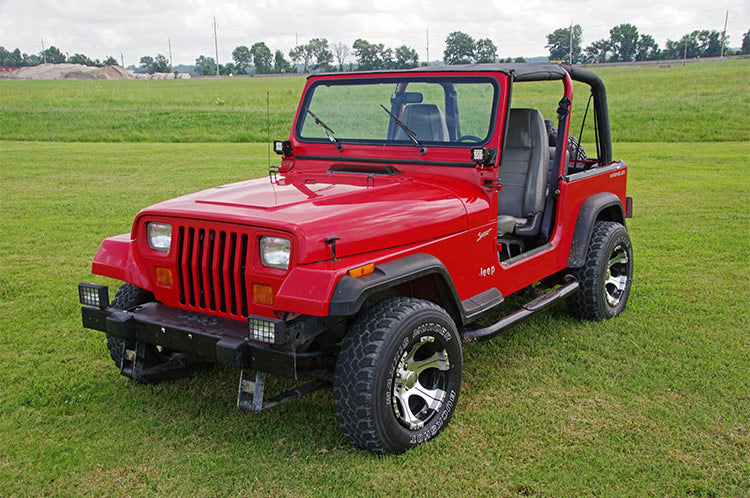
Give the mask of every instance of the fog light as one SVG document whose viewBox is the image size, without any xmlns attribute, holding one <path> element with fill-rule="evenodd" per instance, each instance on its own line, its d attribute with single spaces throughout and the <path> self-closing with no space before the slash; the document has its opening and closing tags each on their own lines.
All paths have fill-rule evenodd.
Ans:
<svg viewBox="0 0 750 498">
<path fill-rule="evenodd" d="M 479 165 L 489 166 L 493 164 L 495 160 L 497 149 L 491 148 L 472 148 L 471 151 L 471 159 Z"/>
<path fill-rule="evenodd" d="M 249 316 L 248 323 L 249 332 L 248 336 L 250 340 L 272 344 L 282 344 L 284 335 L 284 321 L 280 320 L 256 316 Z"/>
<path fill-rule="evenodd" d="M 108 286 L 86 283 L 79 283 L 78 290 L 79 288 L 79 299 L 81 304 L 85 305 L 98 307 L 101 309 L 106 309 L 109 305 Z"/>
<path fill-rule="evenodd" d="M 280 141 L 274 141 L 274 151 L 278 154 L 284 157 L 291 157 L 293 154 L 293 149 L 291 141 L 287 140 Z"/>
<path fill-rule="evenodd" d="M 253 299 L 255 303 L 266 305 L 273 305 L 274 301 L 274 292 L 272 287 L 268 285 L 253 283 Z"/>
<path fill-rule="evenodd" d="M 173 278 L 171 270 L 167 268 L 161 267 L 156 267 L 156 280 L 158 285 L 167 286 L 171 287 L 173 284 Z"/>
</svg>

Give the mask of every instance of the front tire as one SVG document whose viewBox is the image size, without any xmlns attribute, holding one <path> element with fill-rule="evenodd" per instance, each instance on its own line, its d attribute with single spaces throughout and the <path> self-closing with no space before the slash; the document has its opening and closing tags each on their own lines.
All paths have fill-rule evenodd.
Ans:
<svg viewBox="0 0 750 498">
<path fill-rule="evenodd" d="M 436 436 L 448 423 L 454 411 L 460 391 L 462 372 L 462 352 L 460 339 L 453 320 L 443 309 L 431 302 L 402 297 L 383 300 L 366 310 L 357 320 L 343 342 L 336 366 L 333 389 L 336 417 L 343 432 L 355 446 L 380 454 L 401 453 Z"/>
<path fill-rule="evenodd" d="M 568 298 L 567 303 L 570 313 L 575 317 L 597 321 L 617 316 L 625 309 L 632 283 L 633 269 L 633 257 L 632 246 L 626 227 L 619 223 L 608 221 L 597 221 L 594 226 L 584 264 L 577 272 L 580 289 Z"/>
<path fill-rule="evenodd" d="M 134 379 L 138 382 L 144 384 L 154 384 L 173 379 L 184 377 L 206 364 L 187 354 L 157 347 L 150 344 L 145 344 L 144 368 L 150 368 L 160 366 L 172 361 L 177 360 L 190 367 L 166 370 L 156 374 L 152 374 L 145 377 L 134 377 L 130 375 L 125 375 Z M 155 300 L 152 293 L 129 283 L 124 283 L 118 290 L 110 305 L 111 308 L 126 311 Z M 122 339 L 107 335 L 107 346 L 111 357 L 117 368 L 122 370 L 123 355 L 127 345 L 129 349 L 135 348 L 134 344 L 128 344 Z"/>
</svg>

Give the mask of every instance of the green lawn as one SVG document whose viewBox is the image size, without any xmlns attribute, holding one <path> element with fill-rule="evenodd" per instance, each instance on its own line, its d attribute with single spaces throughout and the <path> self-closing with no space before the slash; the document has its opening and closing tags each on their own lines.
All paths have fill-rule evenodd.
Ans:
<svg viewBox="0 0 750 498">
<path fill-rule="evenodd" d="M 40 95 L 54 88 L 75 88 L 79 82 L 0 82 L 0 136 L 54 141 L 0 141 L 0 495 L 278 495 L 285 496 L 372 495 L 433 496 L 479 495 L 608 496 L 748 496 L 750 489 L 750 294 L 747 278 L 750 267 L 750 141 L 714 143 L 615 143 L 614 155 L 629 162 L 629 194 L 635 198 L 635 215 L 628 225 L 635 248 L 635 279 L 628 308 L 622 316 L 600 324 L 572 320 L 560 305 L 488 343 L 465 346 L 465 379 L 456 415 L 444 433 L 430 443 L 397 457 L 378 457 L 352 448 L 337 428 L 329 391 L 253 416 L 234 408 L 238 372 L 217 367 L 187 379 L 156 386 L 140 386 L 119 375 L 108 356 L 102 334 L 81 328 L 76 283 L 108 280 L 90 275 L 90 262 L 102 238 L 128 231 L 136 211 L 150 203 L 213 185 L 266 174 L 266 144 L 57 143 L 53 140 L 115 140 L 118 132 L 99 128 L 108 115 L 93 108 L 134 110 L 137 91 L 155 91 L 142 109 L 163 109 L 158 91 L 180 83 L 191 89 L 189 100 L 200 101 L 202 89 L 212 89 L 205 106 L 183 104 L 168 90 L 162 97 L 181 116 L 187 108 L 217 109 L 212 100 L 223 94 L 228 120 L 213 127 L 197 116 L 191 127 L 202 140 L 234 138 L 221 134 L 265 104 L 264 91 L 250 105 L 234 92 L 261 79 L 223 82 L 81 82 L 80 93 L 56 110 L 54 96 Z M 715 132 L 700 132 L 692 121 L 683 127 L 693 140 L 716 140 L 748 133 L 747 94 L 709 97 L 736 106 L 723 110 L 732 117 Z M 151 128 L 132 114 L 116 121 L 149 139 L 167 140 L 179 131 L 163 123 Z M 295 96 L 301 79 L 277 83 Z M 613 67 L 610 88 L 628 87 Z M 616 137 L 646 138 L 627 128 L 613 131 Z M 64 120 L 80 111 L 81 130 Z M 688 71 L 688 67 L 654 68 L 653 73 Z M 99 88 L 87 104 L 78 104 L 92 88 Z M 19 93 L 40 97 L 19 105 Z M 634 100 L 621 114 L 638 113 Z M 113 105 L 103 97 L 113 88 Z"/>
<path fill-rule="evenodd" d="M 0 140 L 115 142 L 263 142 L 267 139 L 267 96 L 270 101 L 271 138 L 285 138 L 288 134 L 305 80 L 300 77 L 276 77 L 272 78 L 240 78 L 180 80 L 116 81 L 22 81 L 0 80 Z M 747 117 L 750 112 L 750 60 L 665 67 L 591 67 L 603 77 L 608 89 L 614 140 L 630 142 L 750 141 Z M 562 90 L 559 81 L 546 84 L 518 84 L 514 92 L 514 107 L 528 106 L 540 108 L 547 118 L 553 117 Z M 582 116 L 587 97 L 585 86 L 576 85 L 574 112 L 575 121 Z"/>
</svg>

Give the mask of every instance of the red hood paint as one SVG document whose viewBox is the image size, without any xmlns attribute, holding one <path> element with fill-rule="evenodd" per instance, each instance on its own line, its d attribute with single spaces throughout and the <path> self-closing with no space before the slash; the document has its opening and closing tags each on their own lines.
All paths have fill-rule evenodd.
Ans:
<svg viewBox="0 0 750 498">
<path fill-rule="evenodd" d="M 338 237 L 337 256 L 344 257 L 418 242 L 459 232 L 468 228 L 467 206 L 471 205 L 470 212 L 483 211 L 489 205 L 477 186 L 454 178 L 444 182 L 450 189 L 441 185 L 438 177 L 424 177 L 408 174 L 370 176 L 353 173 L 332 173 L 299 171 L 276 176 L 276 180 L 261 178 L 218 187 L 166 201 L 144 209 L 136 220 L 136 226 L 141 216 L 175 217 L 229 222 L 290 232 L 294 235 L 292 259 L 298 264 L 320 261 L 332 258 L 331 248 L 323 241 L 330 237 Z"/>
</svg>

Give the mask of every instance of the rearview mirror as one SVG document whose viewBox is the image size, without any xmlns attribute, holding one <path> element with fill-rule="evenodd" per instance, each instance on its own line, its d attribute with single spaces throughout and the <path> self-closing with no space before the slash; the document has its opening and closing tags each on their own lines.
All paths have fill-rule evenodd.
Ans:
<svg viewBox="0 0 750 498">
<path fill-rule="evenodd" d="M 391 104 L 394 105 L 412 104 L 417 103 L 422 103 L 423 99 L 422 93 L 416 92 L 394 92 L 391 97 Z"/>
</svg>

